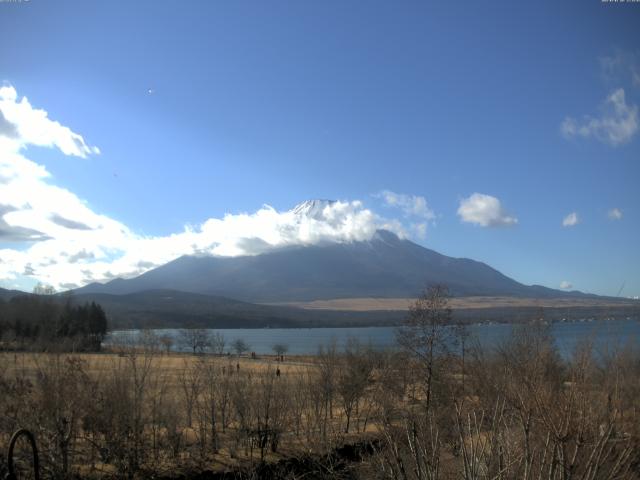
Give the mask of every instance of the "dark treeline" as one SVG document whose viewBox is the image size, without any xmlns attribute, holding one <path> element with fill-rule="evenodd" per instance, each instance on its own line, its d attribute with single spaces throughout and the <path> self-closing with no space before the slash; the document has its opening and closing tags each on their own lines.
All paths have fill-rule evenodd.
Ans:
<svg viewBox="0 0 640 480">
<path fill-rule="evenodd" d="M 28 349 L 43 350 L 53 347 L 76 351 L 94 351 L 99 349 L 107 329 L 107 320 L 103 308 L 94 302 L 76 305 L 68 298 L 64 300 L 53 296 L 23 295 L 14 297 L 7 301 L 0 299 L 0 346 L 4 349 Z"/>
</svg>

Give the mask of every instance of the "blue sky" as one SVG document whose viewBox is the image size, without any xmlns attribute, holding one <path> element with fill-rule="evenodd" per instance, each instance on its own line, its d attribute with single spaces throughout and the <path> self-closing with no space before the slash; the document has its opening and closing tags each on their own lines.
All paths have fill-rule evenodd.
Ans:
<svg viewBox="0 0 640 480">
<path fill-rule="evenodd" d="M 82 136 L 87 148 L 97 146 L 100 154 L 69 155 L 36 139 L 16 144 L 21 154 L 50 173 L 43 182 L 73 193 L 94 214 L 114 221 L 132 237 L 162 239 L 228 214 L 257 213 L 265 203 L 280 213 L 309 198 L 341 199 L 356 210 L 364 208 L 395 224 L 416 242 L 445 254 L 482 260 L 523 283 L 559 287 L 563 281 L 582 291 L 614 295 L 625 281 L 624 295 L 640 295 L 640 124 L 640 3 L 608 4 L 596 0 L 565 2 L 429 2 L 259 1 L 219 2 L 187 1 L 83 2 L 35 0 L 0 4 L 0 80 L 37 109 Z M 82 250 L 55 256 L 56 242 L 37 258 L 34 242 L 13 239 L 0 243 L 5 269 L 0 268 L 0 286 L 28 288 L 37 281 L 60 285 L 80 284 L 86 277 L 62 281 L 64 268 L 48 269 L 47 262 L 61 263 Z M 124 241 L 116 248 L 92 252 L 84 245 L 86 271 L 97 258 L 104 264 L 91 278 L 102 280 L 127 270 L 103 267 L 131 247 Z M 44 232 L 29 215 L 8 214 L 4 220 L 10 227 Z M 168 253 L 140 262 L 142 270 L 183 251 L 173 246 Z M 0 198 L 15 214 L 26 202 Z M 426 209 L 410 211 L 409 204 L 426 199 Z M 563 220 L 574 212 L 578 220 L 574 226 L 563 226 Z M 209 228 L 228 228 L 213 221 Z"/>
</svg>

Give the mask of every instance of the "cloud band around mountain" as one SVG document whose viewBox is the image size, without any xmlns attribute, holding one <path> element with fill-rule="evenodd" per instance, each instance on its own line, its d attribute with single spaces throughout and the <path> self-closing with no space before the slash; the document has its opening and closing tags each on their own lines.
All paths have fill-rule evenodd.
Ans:
<svg viewBox="0 0 640 480">
<path fill-rule="evenodd" d="M 0 240 L 5 247 L 0 249 L 0 280 L 7 284 L 27 277 L 60 288 L 123 277 L 131 277 L 186 254 L 232 256 L 259 254 L 270 249 L 291 246 L 369 240 L 381 227 L 406 237 L 408 229 L 398 220 L 383 218 L 368 209 L 359 201 L 316 202 L 312 216 L 300 210 L 279 211 L 266 204 L 253 213 L 226 214 L 223 218 L 211 218 L 196 226 L 186 226 L 183 231 L 165 236 L 146 236 L 137 234 L 123 223 L 93 211 L 83 199 L 66 189 L 51 183 L 51 176 L 45 166 L 27 158 L 28 146 L 52 147 L 66 155 L 83 158 L 99 154 L 99 149 L 87 143 L 83 137 L 50 118 L 46 111 L 34 108 L 25 97 L 20 98 L 13 87 L 0 87 Z M 416 212 L 428 218 L 430 210 L 417 199 Z"/>
</svg>

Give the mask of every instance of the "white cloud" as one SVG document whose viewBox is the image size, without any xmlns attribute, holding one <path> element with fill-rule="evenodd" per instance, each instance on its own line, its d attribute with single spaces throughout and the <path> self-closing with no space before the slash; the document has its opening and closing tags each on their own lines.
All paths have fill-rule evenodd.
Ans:
<svg viewBox="0 0 640 480">
<path fill-rule="evenodd" d="M 569 227 L 577 225 L 579 222 L 579 218 L 577 212 L 573 212 L 564 217 L 562 224 L 565 227 Z"/>
<path fill-rule="evenodd" d="M 573 287 L 572 283 L 568 281 L 565 280 L 561 282 L 559 288 L 565 290 L 571 290 Z"/>
<path fill-rule="evenodd" d="M 415 223 L 411 225 L 412 230 L 415 232 L 415 236 L 420 239 L 425 239 L 426 237 L 428 225 L 424 222 L 420 223 Z"/>
<path fill-rule="evenodd" d="M 638 110 L 637 106 L 626 102 L 624 89 L 620 88 L 611 93 L 607 98 L 604 105 L 602 114 L 598 117 L 584 116 L 582 120 L 578 120 L 572 117 L 566 117 L 561 125 L 561 131 L 566 138 L 581 137 L 585 138 L 594 137 L 603 142 L 616 146 L 629 142 L 639 129 Z"/>
<path fill-rule="evenodd" d="M 429 206 L 427 200 L 422 196 L 402 194 L 396 193 L 388 190 L 384 190 L 375 196 L 382 198 L 386 206 L 398 208 L 407 216 L 412 216 L 422 218 L 430 221 L 435 220 L 436 216 L 434 212 Z"/>
<path fill-rule="evenodd" d="M 11 278 L 28 266 L 34 277 L 41 281 L 58 287 L 64 283 L 82 285 L 92 281 L 101 281 L 113 278 L 134 276 L 185 254 L 195 254 L 227 256 L 255 255 L 270 249 L 294 245 L 309 245 L 327 242 L 344 242 L 369 240 L 378 228 L 390 229 L 401 235 L 404 233 L 400 225 L 386 222 L 356 201 L 332 202 L 324 208 L 321 216 L 315 218 L 289 211 L 279 212 L 267 204 L 254 213 L 228 214 L 221 218 L 211 218 L 196 227 L 187 227 L 181 232 L 162 237 L 147 237 L 138 235 L 123 226 L 120 230 L 99 229 L 91 231 L 73 229 L 73 239 L 60 235 L 50 240 L 38 242 L 25 251 L 7 250 L 0 252 L 5 262 L 0 265 L 0 278 Z M 10 270 L 2 274 L 3 267 Z"/>
<path fill-rule="evenodd" d="M 469 197 L 461 200 L 457 213 L 463 222 L 472 223 L 484 227 L 511 226 L 517 224 L 518 220 L 516 217 L 509 214 L 504 210 L 499 199 L 489 195 L 478 193 L 474 193 Z"/>
<path fill-rule="evenodd" d="M 196 226 L 185 227 L 183 231 L 166 236 L 141 236 L 122 223 L 93 211 L 86 202 L 68 190 L 52 184 L 50 175 L 45 167 L 26 157 L 27 146 L 34 145 L 56 148 L 64 154 L 84 158 L 100 151 L 86 143 L 83 137 L 48 117 L 47 112 L 33 108 L 26 98 L 19 99 L 14 87 L 1 87 L 0 93 L 0 242 L 10 247 L 0 249 L 0 281 L 8 286 L 29 278 L 60 289 L 113 278 L 134 276 L 186 254 L 201 254 L 227 256 L 254 255 L 269 249 L 295 245 L 307 245 L 328 242 L 346 242 L 370 239 L 380 227 L 407 237 L 407 230 L 399 220 L 381 218 L 358 201 L 313 202 L 295 211 L 278 211 L 267 205 L 252 213 L 228 214 L 221 218 L 211 218 Z M 415 215 L 430 219 L 429 208 L 418 199 L 414 203 Z M 419 233 L 423 227 L 411 227 Z"/>
<path fill-rule="evenodd" d="M 621 210 L 617 208 L 614 208 L 608 211 L 608 218 L 612 220 L 621 220 L 623 216 L 623 214 Z"/>
<path fill-rule="evenodd" d="M 425 239 L 427 234 L 429 223 L 435 224 L 436 214 L 430 207 L 425 197 L 416 195 L 411 195 L 398 193 L 388 190 L 384 190 L 373 196 L 383 200 L 385 206 L 400 210 L 405 218 L 409 218 L 415 221 L 409 227 L 408 233 L 404 227 L 400 228 L 396 227 L 396 230 L 401 230 L 404 236 L 413 236 L 419 239 Z M 408 235 L 410 231 L 413 235 Z"/>
<path fill-rule="evenodd" d="M 13 138 L 14 143 L 20 148 L 30 144 L 45 147 L 56 147 L 66 155 L 72 155 L 85 158 L 87 155 L 99 153 L 98 147 L 87 146 L 82 136 L 73 132 L 68 128 L 55 121 L 50 120 L 46 111 L 33 108 L 26 97 L 19 100 L 15 88 L 11 86 L 2 86 L 0 90 L 0 108 L 6 121 L 15 126 L 18 134 Z"/>
<path fill-rule="evenodd" d="M 606 81 L 626 81 L 631 80 L 631 84 L 640 88 L 640 59 L 639 55 L 628 51 L 617 50 L 614 54 L 606 56 L 600 57 L 600 65 Z"/>
</svg>

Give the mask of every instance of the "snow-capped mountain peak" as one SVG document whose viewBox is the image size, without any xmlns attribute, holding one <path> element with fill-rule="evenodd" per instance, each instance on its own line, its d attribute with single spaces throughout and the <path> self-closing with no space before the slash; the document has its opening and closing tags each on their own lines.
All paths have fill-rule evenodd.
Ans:
<svg viewBox="0 0 640 480">
<path fill-rule="evenodd" d="M 291 210 L 295 215 L 300 216 L 304 216 L 320 220 L 324 218 L 323 211 L 324 213 L 325 208 L 330 206 L 336 203 L 336 201 L 323 199 L 311 199 L 303 202 L 297 205 Z"/>
</svg>

